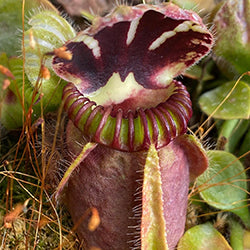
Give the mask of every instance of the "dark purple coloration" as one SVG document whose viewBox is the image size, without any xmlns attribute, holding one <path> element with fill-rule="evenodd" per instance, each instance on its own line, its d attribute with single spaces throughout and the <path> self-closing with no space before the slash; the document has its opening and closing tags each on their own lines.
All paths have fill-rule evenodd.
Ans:
<svg viewBox="0 0 250 250">
<path fill-rule="evenodd" d="M 129 226 L 140 227 L 140 217 L 141 213 L 140 204 L 140 195 L 135 196 L 135 190 L 142 185 L 136 181 L 142 178 L 142 172 L 145 161 L 145 158 L 141 157 L 141 152 L 133 153 L 127 153 L 108 148 L 99 144 L 96 148 L 79 167 L 69 181 L 65 200 L 73 219 L 74 224 L 78 223 L 80 219 L 90 207 L 96 207 L 101 219 L 101 225 L 93 232 L 88 231 L 88 219 L 86 218 L 77 229 L 78 236 L 87 244 L 85 249 L 89 249 L 92 246 L 101 247 L 101 249 L 117 250 L 118 249 L 129 249 L 129 247 L 134 245 L 128 242 L 134 239 L 134 235 L 127 235 L 134 232 L 134 228 L 129 228 Z M 78 154 L 81 149 L 77 149 L 75 141 L 81 141 L 81 133 L 71 123 L 68 127 L 68 147 L 70 153 Z M 133 210 L 138 204 L 137 215 L 136 218 Z M 137 240 L 140 236 L 139 230 L 137 234 Z M 70 140 L 74 139 L 74 143 Z"/>
<path fill-rule="evenodd" d="M 180 71 L 178 68 L 174 73 L 173 77 L 177 76 L 186 68 L 193 64 L 208 52 L 212 43 L 212 36 L 208 33 L 201 33 L 190 29 L 184 32 L 178 32 L 173 36 L 169 38 L 157 48 L 153 50 L 149 50 L 150 45 L 165 32 L 174 30 L 180 24 L 184 23 L 187 20 L 178 20 L 165 16 L 161 13 L 153 10 L 148 10 L 142 16 L 137 27 L 134 39 L 127 45 L 126 41 L 131 22 L 127 21 L 119 22 L 114 24 L 110 27 L 107 26 L 91 37 L 98 41 L 100 49 L 100 57 L 96 57 L 84 42 L 69 42 L 66 46 L 73 56 L 71 61 L 55 57 L 53 61 L 54 67 L 57 73 L 63 78 L 65 78 L 65 71 L 77 78 L 81 79 L 83 85 L 78 87 L 82 93 L 90 93 L 105 85 L 114 72 L 119 73 L 123 82 L 130 72 L 134 73 L 135 80 L 145 88 L 159 88 L 159 83 L 156 82 L 155 78 L 160 73 L 163 68 L 167 67 L 171 70 L 171 64 L 184 63 Z M 186 57 L 189 52 L 195 53 L 189 58 Z M 192 43 L 195 38 L 198 42 Z"/>
<path fill-rule="evenodd" d="M 80 165 L 70 179 L 68 185 L 65 200 L 73 219 L 76 225 L 89 208 L 94 207 L 98 210 L 101 220 L 100 226 L 93 232 L 88 231 L 88 219 L 83 220 L 79 225 L 77 232 L 79 236 L 87 245 L 87 249 L 91 246 L 101 247 L 103 249 L 128 249 L 136 246 L 136 242 L 140 244 L 140 218 L 142 213 L 141 204 L 143 170 L 147 153 L 146 151 L 134 152 L 123 152 L 106 147 L 102 145 L 98 145 Z M 174 249 L 179 239 L 183 233 L 186 216 L 187 199 L 189 183 L 189 171 L 192 176 L 197 176 L 197 171 L 201 172 L 205 170 L 207 166 L 206 156 L 202 152 L 197 144 L 192 144 L 190 138 L 184 135 L 180 137 L 158 151 L 162 182 L 163 200 L 163 208 L 166 225 L 167 235 L 167 241 L 170 249 Z M 81 145 L 88 142 L 82 138 L 82 133 L 70 122 L 67 128 L 67 145 L 68 155 L 78 155 L 81 150 Z M 196 157 L 194 159 L 192 152 L 195 152 Z"/>
</svg>

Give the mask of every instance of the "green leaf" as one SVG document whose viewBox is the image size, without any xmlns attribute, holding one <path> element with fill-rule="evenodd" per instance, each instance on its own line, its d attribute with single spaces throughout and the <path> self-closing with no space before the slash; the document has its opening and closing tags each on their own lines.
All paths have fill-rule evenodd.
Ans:
<svg viewBox="0 0 250 250">
<path fill-rule="evenodd" d="M 250 31 L 249 27 L 250 23 L 250 0 L 227 0 L 220 10 L 217 13 L 214 19 L 214 28 L 216 35 L 216 41 L 215 45 L 213 49 L 217 63 L 219 67 L 229 78 L 238 77 L 243 73 L 249 71 L 250 67 L 250 42 L 249 44 Z"/>
<path fill-rule="evenodd" d="M 144 169 L 143 193 L 142 202 L 143 206 L 142 210 L 141 227 L 141 241 L 142 249 L 150 249 L 167 250 L 168 248 L 167 244 L 166 237 L 165 221 L 163 213 L 163 202 L 161 182 L 161 175 L 158 154 L 156 150 L 154 145 L 151 145 L 148 152 Z"/>
<path fill-rule="evenodd" d="M 243 155 L 244 154 L 250 150 L 250 144 L 249 146 L 250 138 L 250 128 L 249 128 L 246 134 L 243 139 L 243 141 L 240 147 L 239 154 L 239 155 Z"/>
<path fill-rule="evenodd" d="M 97 144 L 98 143 L 93 143 L 89 142 L 83 147 L 81 152 L 77 157 L 71 164 L 68 168 L 60 182 L 57 187 L 57 189 L 55 195 L 55 199 L 58 200 L 58 198 L 61 194 L 63 189 L 68 182 L 69 179 L 72 174 L 75 170 L 80 164 L 82 162 L 83 162 L 91 151 L 96 148 Z"/>
<path fill-rule="evenodd" d="M 215 5 L 214 0 L 172 0 L 171 2 L 178 5 L 182 8 L 185 9 L 194 10 L 200 13 L 201 12 L 209 12 L 213 9 L 214 5 Z"/>
<path fill-rule="evenodd" d="M 6 54 L 7 53 L 1 53 L 0 51 L 0 64 L 3 66 L 8 68 L 8 58 Z M 0 82 L 3 83 L 3 82 L 6 77 L 6 76 L 0 73 Z M 3 90 L 1 87 L 0 89 L 1 97 L 2 95 Z"/>
<path fill-rule="evenodd" d="M 67 41 L 71 39 L 76 35 L 74 30 L 68 22 L 63 18 L 56 13 L 49 11 L 43 11 L 31 17 L 29 21 L 30 28 L 25 33 L 25 38 L 24 38 L 26 57 L 25 66 L 25 70 L 28 77 L 32 84 L 35 85 L 40 71 L 41 61 L 45 53 L 51 52 L 56 48 L 60 47 Z M 51 63 L 51 57 L 45 57 L 45 66 L 52 70 Z M 55 74 L 51 71 L 52 77 L 48 80 L 44 80 L 43 83 L 46 84 L 47 82 L 58 81 L 58 76 L 55 81 Z M 30 36 L 31 32 L 33 34 L 35 42 L 35 46 L 33 47 L 30 46 Z"/>
<path fill-rule="evenodd" d="M 197 2 L 196 2 L 193 0 L 183 0 L 185 1 L 181 0 L 173 0 L 172 2 L 177 5 L 181 7 L 181 8 L 188 9 L 194 9 L 195 7 L 196 5 L 197 7 Z"/>
<path fill-rule="evenodd" d="M 232 219 L 231 218 L 229 222 L 230 232 L 230 241 L 231 245 L 234 250 L 244 250 L 244 245 L 243 241 L 244 237 L 244 230 L 242 226 L 239 222 Z"/>
<path fill-rule="evenodd" d="M 15 95 L 11 90 L 7 89 L 3 100 L 1 104 L 1 114 L 0 119 L 1 123 L 5 128 L 10 129 L 15 129 L 21 127 L 23 123 L 23 112 L 22 107 L 20 103 Z"/>
<path fill-rule="evenodd" d="M 222 210 L 228 210 L 238 215 L 242 220 L 249 228 L 250 224 L 250 215 L 248 210 L 247 195 L 247 179 L 246 174 L 244 168 L 239 160 L 233 155 L 227 152 L 221 151 L 208 151 L 209 163 L 209 167 L 202 175 L 197 178 L 197 183 L 199 191 L 201 196 L 209 205 Z"/>
<path fill-rule="evenodd" d="M 213 115 L 212 118 L 226 119 L 224 120 L 231 119 L 248 119 L 250 115 L 250 88 L 247 83 L 240 81 L 235 88 L 229 97 Z M 218 107 L 234 86 L 235 82 L 229 82 L 220 86 L 213 90 L 207 92 L 201 96 L 199 100 L 199 104 L 203 112 L 210 116 L 215 110 Z"/>
<path fill-rule="evenodd" d="M 23 110 L 22 106 L 23 84 L 23 61 L 21 58 L 13 57 L 12 58 L 5 60 L 5 64 L 13 74 L 16 80 L 10 80 L 11 83 L 7 90 L 1 92 L 1 99 L 2 101 L 0 109 L 1 109 L 1 122 L 5 128 L 10 129 L 16 129 L 22 127 L 23 123 Z M 62 86 L 53 86 L 55 94 L 52 92 L 42 96 L 41 95 L 43 89 L 33 86 L 25 75 L 24 78 L 24 109 L 26 114 L 30 107 L 32 109 L 32 113 L 31 117 L 33 121 L 39 118 L 41 114 L 41 107 L 44 113 L 51 111 L 56 108 L 60 105 L 61 101 Z M 43 98 L 43 102 L 41 102 L 41 98 Z M 3 60 L 5 58 L 2 56 Z M 42 108 L 41 103 L 43 103 Z"/>
<path fill-rule="evenodd" d="M 0 35 L 1 33 L 0 40 L 0 52 L 6 52 L 8 56 L 19 55 L 21 50 L 21 45 L 20 38 L 21 40 L 22 21 L 22 0 L 0 0 Z M 45 0 L 25 0 L 25 11 L 24 15 L 25 27 L 27 23 L 27 16 L 33 9 L 37 9 L 42 7 L 47 9 L 56 10 L 51 3 Z"/>
<path fill-rule="evenodd" d="M 225 150 L 229 152 L 233 153 L 239 148 L 239 144 L 242 138 L 247 131 L 250 127 L 250 120 L 238 120 L 232 119 L 234 120 L 228 120 L 224 121 L 219 131 L 219 138 L 218 140 L 223 137 L 227 139 L 227 141 L 225 145 Z M 248 146 L 248 151 L 250 148 L 250 146 Z M 245 150 L 244 154 L 246 152 Z"/>
<path fill-rule="evenodd" d="M 8 90 L 1 94 L 2 105 L 1 108 L 1 121 L 4 126 L 9 129 L 15 129 L 22 126 L 23 120 L 23 111 L 21 98 L 24 98 L 24 105 L 25 112 L 32 107 L 32 120 L 38 119 L 41 113 L 41 102 L 44 113 L 57 110 L 61 102 L 62 91 L 66 83 L 54 74 L 51 68 L 51 56 L 46 59 L 44 64 L 50 71 L 51 75 L 49 79 L 40 78 L 40 71 L 41 63 L 45 53 L 52 51 L 54 48 L 62 46 L 67 40 L 75 36 L 75 31 L 68 22 L 57 14 L 57 10 L 46 0 L 25 0 L 25 28 L 28 29 L 25 33 L 24 41 L 25 45 L 25 75 L 23 81 L 23 60 L 20 58 L 13 58 L 9 59 L 1 53 L 0 61 L 11 70 L 15 77 L 15 80 L 12 80 Z M 4 41 L 8 40 L 8 44 L 0 43 L 1 49 L 9 49 L 14 54 L 14 49 L 17 40 L 21 45 L 20 39 L 17 39 L 13 30 L 22 29 L 22 0 L 13 1 L 9 0 L 4 2 L 0 1 L 0 10 L 3 10 L 6 15 L 14 16 L 17 18 L 16 22 L 7 22 L 11 27 L 10 32 L 15 41 L 4 37 Z M 40 12 L 28 19 L 26 13 L 32 11 Z M 35 46 L 31 48 L 30 37 L 33 35 L 35 42 Z M 24 81 L 24 97 L 22 95 L 23 83 Z M 22 48 L 20 44 L 19 51 Z"/>
<path fill-rule="evenodd" d="M 204 70 L 206 71 L 204 73 L 203 70 L 201 66 L 199 65 L 193 65 L 193 66 L 186 70 L 185 72 L 185 76 L 187 76 L 191 78 L 199 80 L 199 78 L 200 80 L 202 75 L 202 80 L 205 81 L 212 80 L 214 78 L 213 74 L 212 76 L 208 70 Z"/>
<path fill-rule="evenodd" d="M 24 111 L 22 107 L 23 81 L 23 59 L 16 57 L 12 57 L 5 62 L 6 65 L 13 74 L 15 78 L 15 80 L 10 79 L 10 84 L 8 88 L 3 93 L 2 103 L 1 108 L 1 122 L 5 128 L 10 129 L 16 129 L 21 127 L 23 123 L 23 111 L 27 112 L 30 107 L 33 109 L 32 116 L 32 120 L 39 118 L 41 111 L 41 104 L 38 100 L 40 95 L 34 88 L 29 81 L 25 75 L 24 80 Z"/>
<path fill-rule="evenodd" d="M 5 63 L 6 65 L 15 77 L 15 80 L 10 80 L 10 86 L 3 92 L 3 96 L 1 108 L 1 123 L 8 129 L 15 129 L 21 127 L 23 123 L 23 109 L 21 104 L 23 79 L 23 73 L 22 69 L 23 61 L 21 58 L 13 57 L 10 59 L 6 58 Z M 25 85 L 26 85 L 24 93 L 24 102 L 25 110 L 27 111 L 30 105 L 33 94 L 33 88 L 25 77 Z"/>
<path fill-rule="evenodd" d="M 223 236 L 215 229 L 211 223 L 205 223 L 207 224 L 203 224 L 192 227 L 192 228 L 185 232 L 184 236 L 180 239 L 177 249 L 180 250 L 185 250 L 189 249 L 196 250 L 209 250 L 213 249 L 226 250 L 230 250 L 232 249 L 227 242 Z"/>
<path fill-rule="evenodd" d="M 250 249 L 250 231 L 245 230 L 244 235 L 244 248 L 245 250 Z"/>
<path fill-rule="evenodd" d="M 67 21 L 56 13 L 51 11 L 44 11 L 33 16 L 29 21 L 29 25 L 31 25 L 31 28 L 25 32 L 25 39 L 24 37 L 26 57 L 25 64 L 25 72 L 29 80 L 33 86 L 36 86 L 40 70 L 42 59 L 45 53 L 53 51 L 53 49 L 60 47 L 68 40 L 75 36 L 75 31 Z M 67 82 L 61 80 L 53 71 L 51 66 L 52 56 L 46 56 L 44 61 L 46 66 L 50 72 L 50 79 L 42 79 L 42 83 L 40 91 L 44 96 L 44 105 L 48 105 L 48 111 L 52 111 L 58 108 L 58 107 L 61 102 L 61 97 L 63 88 Z M 32 31 L 35 42 L 35 47 L 30 47 L 30 35 Z"/>
</svg>

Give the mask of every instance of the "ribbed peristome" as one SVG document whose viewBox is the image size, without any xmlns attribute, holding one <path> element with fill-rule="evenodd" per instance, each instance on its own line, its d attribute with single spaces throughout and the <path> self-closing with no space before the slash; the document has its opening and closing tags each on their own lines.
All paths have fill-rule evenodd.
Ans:
<svg viewBox="0 0 250 250">
<path fill-rule="evenodd" d="M 64 89 L 63 98 L 65 102 L 65 108 L 70 118 L 74 123 L 76 127 L 82 131 L 84 136 L 88 137 L 91 141 L 100 143 L 119 150 L 132 152 L 147 149 L 151 143 L 155 144 L 157 149 L 166 145 L 178 136 L 184 134 L 187 128 L 187 124 L 192 114 L 192 108 L 189 94 L 184 85 L 177 81 L 172 81 L 175 86 L 175 90 L 168 99 L 154 107 L 142 108 L 138 107 L 136 112 L 128 111 L 125 115 L 121 109 L 114 113 L 112 111 L 115 105 L 105 107 L 98 105 L 81 94 L 73 83 L 69 83 Z"/>
</svg>

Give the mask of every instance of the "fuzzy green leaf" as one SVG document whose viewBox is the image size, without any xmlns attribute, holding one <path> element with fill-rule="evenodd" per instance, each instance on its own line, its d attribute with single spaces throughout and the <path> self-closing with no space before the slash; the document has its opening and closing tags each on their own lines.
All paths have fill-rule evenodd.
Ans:
<svg viewBox="0 0 250 250">
<path fill-rule="evenodd" d="M 244 135 L 250 128 L 250 120 L 240 120 L 234 119 L 232 120 L 228 120 L 224 121 L 219 131 L 219 139 L 217 140 L 221 140 L 222 137 L 227 139 L 225 140 L 227 140 L 225 146 L 224 144 L 224 149 L 229 152 L 234 153 L 239 147 L 239 143 L 242 144 L 241 140 Z M 248 150 L 246 150 L 242 153 L 248 152 L 246 151 L 250 150 L 249 141 L 248 142 Z"/>
<path fill-rule="evenodd" d="M 142 249 L 151 249 L 166 250 L 168 249 L 166 237 L 165 221 L 163 213 L 163 202 L 161 182 L 161 174 L 160 170 L 159 159 L 155 146 L 151 145 L 149 149 L 145 164 L 144 173 L 142 205 L 143 205 L 142 211 L 141 228 L 141 239 Z"/>
<path fill-rule="evenodd" d="M 6 65 L 15 77 L 15 80 L 10 80 L 10 86 L 3 93 L 3 99 L 1 107 L 1 123 L 8 129 L 15 129 L 21 127 L 23 123 L 23 109 L 21 104 L 22 102 L 22 94 L 23 77 L 22 68 L 23 62 L 21 58 L 12 57 L 11 59 L 6 58 L 7 60 Z M 26 112 L 31 104 L 33 93 L 33 89 L 29 82 L 27 78 L 25 78 L 26 86 L 24 90 L 24 107 Z M 33 105 L 33 115 L 37 114 L 39 109 L 37 105 Z M 34 95 L 34 102 L 37 100 L 38 96 Z"/>
<path fill-rule="evenodd" d="M 217 13 L 214 19 L 214 28 L 217 35 L 216 42 L 213 50 L 218 65 L 221 69 L 229 78 L 238 77 L 243 73 L 249 71 L 250 67 L 250 45 L 249 41 L 250 33 L 250 0 L 227 0 L 220 10 Z"/>
<path fill-rule="evenodd" d="M 21 42 L 20 42 L 22 26 L 22 0 L 0 0 L 0 35 L 1 33 L 0 40 L 0 52 L 6 52 L 8 56 L 19 55 L 21 50 Z M 56 11 L 52 4 L 46 0 L 26 0 L 25 3 L 24 15 L 25 27 L 27 24 L 27 16 L 30 15 L 30 11 L 43 7 L 43 8 L 50 9 Z"/>
<path fill-rule="evenodd" d="M 53 49 L 60 47 L 68 40 L 75 36 L 75 31 L 67 21 L 56 13 L 51 11 L 43 11 L 33 16 L 29 21 L 29 25 L 31 25 L 31 28 L 25 32 L 25 40 L 24 38 L 25 46 L 26 57 L 25 64 L 25 71 L 30 82 L 31 82 L 34 87 L 37 83 L 40 70 L 42 59 L 45 53 L 53 51 Z M 47 56 L 44 61 L 45 66 L 49 69 L 50 73 L 50 79 L 42 79 L 42 83 L 40 91 L 44 94 L 45 105 L 49 104 L 47 109 L 51 111 L 56 109 L 60 105 L 61 101 L 62 90 L 66 83 L 59 78 L 53 71 L 51 65 L 52 56 Z M 35 47 L 30 46 L 30 34 L 33 34 L 35 42 Z"/>
<path fill-rule="evenodd" d="M 214 228 L 212 224 L 208 223 L 199 225 L 193 227 L 187 231 L 186 232 L 179 242 L 177 249 L 180 250 L 192 249 L 193 250 L 208 250 L 215 249 L 226 250 L 230 250 L 232 249 L 227 242 L 223 236 Z"/>
<path fill-rule="evenodd" d="M 61 194 L 63 189 L 67 183 L 69 179 L 73 172 L 79 165 L 88 155 L 97 145 L 96 143 L 92 143 L 88 142 L 83 148 L 81 152 L 77 157 L 72 163 L 69 167 L 65 173 L 58 186 L 55 195 L 55 199 L 58 200 L 58 198 Z"/>
<path fill-rule="evenodd" d="M 228 210 L 238 215 L 242 220 L 249 228 L 250 224 L 250 216 L 247 205 L 247 179 L 245 171 L 243 166 L 239 160 L 233 155 L 227 152 L 221 151 L 208 151 L 209 163 L 209 167 L 202 175 L 197 178 L 197 182 L 198 188 L 200 192 L 201 197 L 210 205 L 219 209 L 224 210 Z"/>
<path fill-rule="evenodd" d="M 243 241 L 244 237 L 244 230 L 242 226 L 239 222 L 232 219 L 229 221 L 230 233 L 230 243 L 234 250 L 244 250 L 244 245 Z"/>
<path fill-rule="evenodd" d="M 214 118 L 225 119 L 225 120 L 230 119 L 248 119 L 250 115 L 250 86 L 246 83 L 241 81 L 237 85 L 232 93 L 226 101 L 222 105 L 213 115 Z M 228 94 L 234 86 L 235 82 L 229 82 L 220 86 L 213 90 L 207 92 L 200 97 L 199 103 L 201 107 L 202 111 L 204 111 L 207 115 L 211 115 L 224 99 Z"/>
</svg>

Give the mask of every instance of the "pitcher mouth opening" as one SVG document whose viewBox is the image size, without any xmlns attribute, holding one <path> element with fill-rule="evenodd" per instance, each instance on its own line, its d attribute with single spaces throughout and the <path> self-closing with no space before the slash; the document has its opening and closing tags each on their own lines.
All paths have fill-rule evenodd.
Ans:
<svg viewBox="0 0 250 250">
<path fill-rule="evenodd" d="M 116 106 L 115 104 L 103 106 L 99 105 L 82 94 L 74 84 L 70 83 L 64 88 L 63 97 L 65 104 L 65 109 L 77 128 L 91 141 L 99 143 L 118 150 L 131 152 L 145 150 L 154 142 L 156 148 L 160 148 L 166 145 L 178 136 L 184 134 L 187 129 L 187 124 L 192 115 L 192 107 L 189 94 L 183 84 L 175 80 L 170 84 L 174 84 L 174 90 L 172 94 L 158 104 L 147 108 L 139 106 L 131 110 L 126 107 L 124 111 L 121 105 Z"/>
</svg>

